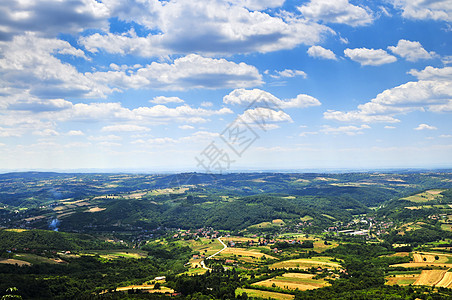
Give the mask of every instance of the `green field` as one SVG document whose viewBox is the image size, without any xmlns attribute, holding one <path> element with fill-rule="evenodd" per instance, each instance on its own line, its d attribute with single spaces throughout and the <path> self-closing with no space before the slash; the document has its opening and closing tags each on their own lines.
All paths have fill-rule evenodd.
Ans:
<svg viewBox="0 0 452 300">
<path fill-rule="evenodd" d="M 264 291 L 253 289 L 237 288 L 235 294 L 236 292 L 236 296 L 240 296 L 244 293 L 246 293 L 248 297 L 252 297 L 264 299 L 290 300 L 295 298 L 293 295 L 274 292 Z"/>
</svg>

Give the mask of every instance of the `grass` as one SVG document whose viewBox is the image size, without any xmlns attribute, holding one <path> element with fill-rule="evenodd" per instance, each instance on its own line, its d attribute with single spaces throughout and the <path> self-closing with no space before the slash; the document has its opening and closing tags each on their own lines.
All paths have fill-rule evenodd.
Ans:
<svg viewBox="0 0 452 300">
<path fill-rule="evenodd" d="M 417 203 L 421 203 L 436 200 L 443 197 L 440 193 L 445 190 L 435 189 L 433 190 L 429 190 L 418 194 L 403 198 L 400 199 L 402 200 L 406 200 Z"/>
<path fill-rule="evenodd" d="M 92 254 L 96 255 L 96 254 L 103 258 L 107 259 L 128 258 L 136 259 L 143 258 L 147 257 L 147 252 L 145 251 L 140 250 L 136 249 L 129 249 L 125 250 L 104 250 L 88 251 L 84 253 L 88 254 Z"/>
<path fill-rule="evenodd" d="M 235 292 L 237 297 L 245 293 L 246 293 L 248 297 L 258 298 L 265 299 L 271 299 L 286 300 L 290 300 L 294 299 L 294 295 L 285 294 L 281 293 L 265 291 L 263 291 L 252 289 L 237 288 Z"/>
<path fill-rule="evenodd" d="M 22 254 L 18 254 L 14 255 L 14 259 L 16 259 L 28 262 L 32 264 L 40 264 L 44 263 L 53 264 L 58 264 L 58 262 L 49 258 L 33 254 L 27 253 L 20 253 Z"/>
<path fill-rule="evenodd" d="M 422 270 L 409 270 L 405 271 L 390 271 L 389 270 L 388 275 L 402 275 L 417 274 L 421 274 Z"/>
</svg>

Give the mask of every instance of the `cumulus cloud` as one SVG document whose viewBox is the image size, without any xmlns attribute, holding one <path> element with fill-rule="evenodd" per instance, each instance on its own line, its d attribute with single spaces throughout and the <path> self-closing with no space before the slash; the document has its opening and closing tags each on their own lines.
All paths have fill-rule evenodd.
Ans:
<svg viewBox="0 0 452 300">
<path fill-rule="evenodd" d="M 150 131 L 150 129 L 146 127 L 132 124 L 117 124 L 119 125 L 114 125 L 104 126 L 101 130 L 101 132 L 126 132 L 145 131 Z"/>
<path fill-rule="evenodd" d="M 363 124 L 365 125 L 357 126 L 348 126 L 332 127 L 328 125 L 324 125 L 320 131 L 321 132 L 327 134 L 333 134 L 335 135 L 340 134 L 344 134 L 352 136 L 352 135 L 363 134 L 363 130 L 368 129 L 370 129 L 370 126 Z"/>
<path fill-rule="evenodd" d="M 78 130 L 72 130 L 68 132 L 67 135 L 70 136 L 82 136 L 85 134 L 82 131 Z"/>
<path fill-rule="evenodd" d="M 212 107 L 213 105 L 213 103 L 208 101 L 204 101 L 199 105 L 202 107 Z"/>
<path fill-rule="evenodd" d="M 420 130 L 436 130 L 437 128 L 433 126 L 426 124 L 420 124 L 415 128 L 414 129 L 419 131 Z"/>
<path fill-rule="evenodd" d="M 275 73 L 274 75 L 270 75 L 270 77 L 275 78 L 283 78 L 281 77 L 288 78 L 292 78 L 298 76 L 302 76 L 303 78 L 307 78 L 307 74 L 303 71 L 299 70 L 297 70 L 286 69 L 282 71 L 275 71 Z"/>
<path fill-rule="evenodd" d="M 58 136 L 59 134 L 58 132 L 52 129 L 43 129 L 45 130 L 35 131 L 33 133 L 34 135 L 45 136 Z"/>
<path fill-rule="evenodd" d="M 159 96 L 150 100 L 149 102 L 156 104 L 160 104 L 175 103 L 184 103 L 184 100 L 183 100 L 178 97 L 171 97 Z"/>
<path fill-rule="evenodd" d="M 52 1 L 44 0 L 29 1 L 13 0 L 3 1 L 0 10 L 0 40 L 9 40 L 15 35 L 25 32 L 33 32 L 38 33 L 42 36 L 55 36 L 59 34 L 63 28 L 66 33 L 77 33 L 89 28 L 108 28 L 108 20 L 110 12 L 106 4 L 93 0 Z"/>
<path fill-rule="evenodd" d="M 292 123 L 293 121 L 289 115 L 282 111 L 277 111 L 269 108 L 257 107 L 258 108 L 250 109 L 246 110 L 243 114 L 239 115 L 239 118 L 244 122 L 250 124 L 262 124 L 266 125 L 268 123 L 275 123 L 288 122 Z M 274 129 L 274 124 L 273 127 Z"/>
<path fill-rule="evenodd" d="M 437 0 L 433 1 L 417 0 L 392 0 L 394 7 L 402 10 L 402 16 L 406 18 L 413 19 L 426 20 L 428 19 L 440 21 L 452 21 L 452 3 L 448 0 Z"/>
<path fill-rule="evenodd" d="M 345 24 L 356 27 L 357 26 L 369 25 L 373 22 L 374 18 L 369 8 L 353 5 L 347 0 L 337 0 L 333 1 L 327 0 L 312 0 L 305 5 L 298 7 L 299 11 L 307 18 L 318 21 L 319 20 L 329 23 L 336 23 Z"/>
<path fill-rule="evenodd" d="M 186 130 L 191 130 L 195 128 L 196 127 L 194 127 L 190 125 L 184 124 L 186 125 L 182 125 L 178 127 L 181 129 Z"/>
<path fill-rule="evenodd" d="M 396 57 L 389 54 L 384 50 L 380 49 L 375 50 L 375 49 L 360 48 L 352 49 L 348 48 L 344 50 L 344 54 L 348 57 L 354 61 L 359 62 L 363 66 L 368 65 L 373 66 L 377 66 L 394 62 L 398 59 Z"/>
<path fill-rule="evenodd" d="M 0 68 L 2 71 L 2 76 L 0 80 L 0 85 L 10 87 L 9 94 L 16 94 L 25 92 L 33 97 L 43 99 L 51 99 L 62 98 L 70 96 L 79 97 L 104 97 L 106 93 L 110 93 L 114 90 L 103 84 L 99 84 L 91 80 L 83 74 L 78 72 L 74 66 L 62 62 L 53 55 L 62 51 L 66 53 L 78 52 L 81 49 L 76 49 L 67 42 L 58 39 L 50 38 L 39 38 L 36 34 L 28 33 L 24 35 L 16 36 L 11 42 L 0 41 Z M 52 102 L 56 105 L 56 99 Z"/>
<path fill-rule="evenodd" d="M 317 106 L 321 105 L 320 101 L 313 97 L 308 95 L 302 94 L 298 95 L 294 98 L 286 100 L 282 100 L 271 94 L 265 91 L 258 89 L 249 90 L 243 89 L 236 89 L 231 92 L 222 99 L 225 104 L 240 105 L 249 105 L 253 103 L 257 105 L 264 105 L 272 107 L 276 107 L 281 109 L 290 108 L 305 108 L 313 106 Z"/>
<path fill-rule="evenodd" d="M 139 36 L 133 31 L 119 34 L 107 33 L 97 33 L 80 38 L 79 42 L 89 51 L 94 53 L 103 50 L 110 53 L 139 55 L 145 57 L 195 53 L 206 55 L 212 55 L 275 51 L 283 49 L 291 49 L 300 44 L 310 45 L 319 42 L 324 34 L 333 33 L 330 28 L 291 14 L 283 12 L 273 16 L 261 11 L 250 11 L 250 9 L 277 7 L 282 2 L 260 1 L 216 1 L 204 0 L 198 1 L 183 0 L 166 2 L 152 1 L 135 1 L 108 3 L 112 14 L 127 22 L 134 22 L 148 29 L 158 33 Z"/>
<path fill-rule="evenodd" d="M 346 112 L 329 110 L 324 113 L 324 118 L 334 120 L 352 122 L 388 122 L 392 123 L 400 121 L 393 116 L 408 113 L 414 111 L 423 111 L 428 110 L 434 112 L 452 112 L 452 68 L 448 67 L 443 69 L 428 67 L 421 71 L 410 70 L 411 74 L 416 76 L 421 80 L 406 83 L 390 89 L 385 90 L 369 102 L 359 105 L 357 110 Z"/>
<path fill-rule="evenodd" d="M 311 46 L 308 50 L 307 52 L 309 56 L 316 58 L 324 59 L 337 60 L 337 58 L 333 51 L 324 48 L 320 46 Z"/>
<path fill-rule="evenodd" d="M 414 69 L 410 70 L 408 73 L 416 77 L 420 80 L 430 80 L 428 81 L 435 80 L 444 81 L 451 80 L 452 78 L 452 67 L 436 68 L 431 66 L 427 66 L 424 70 L 419 71 Z"/>
<path fill-rule="evenodd" d="M 432 59 L 436 54 L 434 51 L 428 52 L 424 49 L 420 43 L 416 41 L 410 41 L 401 39 L 403 40 L 399 40 L 397 46 L 389 46 L 388 49 L 394 53 L 404 58 L 409 61 L 415 62 L 421 59 Z"/>
<path fill-rule="evenodd" d="M 221 59 L 206 58 L 195 54 L 191 54 L 177 59 L 172 63 L 162 63 L 154 62 L 129 74 L 122 71 L 114 71 L 90 73 L 87 76 L 97 82 L 111 85 L 122 88 L 154 88 L 170 90 L 178 90 L 198 88 L 208 88 L 212 89 L 219 88 L 244 87 L 254 86 L 263 84 L 262 77 L 254 66 L 251 66 L 244 63 L 237 63 Z"/>
</svg>

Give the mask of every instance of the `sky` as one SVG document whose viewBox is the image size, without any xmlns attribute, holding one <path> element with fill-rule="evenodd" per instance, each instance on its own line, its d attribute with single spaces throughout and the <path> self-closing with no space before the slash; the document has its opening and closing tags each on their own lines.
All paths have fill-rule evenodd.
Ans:
<svg viewBox="0 0 452 300">
<path fill-rule="evenodd" d="M 172 171 L 225 172 L 252 170 L 367 169 L 402 168 L 452 168 L 452 0 L 312 0 L 308 1 L 276 0 L 166 0 L 97 0 L 0 0 L 0 171 L 24 170 L 112 170 L 157 172 Z"/>
</svg>

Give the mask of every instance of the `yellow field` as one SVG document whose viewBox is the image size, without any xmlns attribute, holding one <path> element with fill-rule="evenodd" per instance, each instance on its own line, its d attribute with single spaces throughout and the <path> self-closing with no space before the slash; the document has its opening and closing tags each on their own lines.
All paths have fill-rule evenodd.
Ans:
<svg viewBox="0 0 452 300">
<path fill-rule="evenodd" d="M 416 253 L 418 252 L 414 253 L 413 254 L 414 262 L 436 263 L 442 264 L 445 263 L 447 264 L 449 261 L 449 259 L 452 259 L 452 254 L 437 253 L 427 252 Z M 439 258 L 437 261 L 434 256 L 438 256 Z M 426 261 L 422 260 L 426 257 Z"/>
<path fill-rule="evenodd" d="M 431 286 L 435 285 L 442 280 L 444 276 L 447 271 L 448 270 L 423 270 L 418 279 L 414 284 L 415 285 L 422 285 Z"/>
<path fill-rule="evenodd" d="M 286 300 L 290 300 L 294 299 L 294 295 L 279 293 L 266 291 L 262 291 L 253 289 L 247 289 L 239 288 L 237 289 L 236 290 L 236 296 L 240 296 L 244 293 L 246 293 L 248 297 L 252 297 L 259 298 L 267 299 Z"/>
<path fill-rule="evenodd" d="M 327 282 L 322 279 L 317 280 L 312 278 L 315 276 L 312 274 L 287 273 L 280 276 L 255 283 L 252 285 L 270 287 L 274 285 L 280 288 L 293 290 L 295 289 L 304 290 L 308 290 L 320 288 L 329 285 Z"/>
<path fill-rule="evenodd" d="M 16 232 L 23 232 L 28 230 L 25 229 L 4 229 L 5 231 Z"/>
<path fill-rule="evenodd" d="M 97 207 L 93 207 L 85 211 L 86 212 L 88 212 L 93 213 L 102 211 L 106 209 L 107 208 L 100 208 L 96 206 Z"/>
<path fill-rule="evenodd" d="M 443 277 L 436 285 L 436 287 L 443 287 L 452 288 L 452 272 L 446 272 Z"/>
<path fill-rule="evenodd" d="M 430 263 L 422 262 L 417 263 L 415 262 L 412 262 L 408 263 L 403 263 L 391 265 L 391 267 L 401 267 L 405 268 L 422 267 L 432 266 L 439 267 L 452 268 L 452 264 L 448 263 Z"/>
<path fill-rule="evenodd" d="M 423 262 L 430 263 L 435 262 L 435 257 L 434 255 L 424 254 L 415 253 L 414 252 L 413 257 L 415 263 Z"/>
<path fill-rule="evenodd" d="M 392 285 L 401 285 L 399 286 L 414 284 L 418 279 L 420 275 L 421 274 L 401 274 L 399 275 L 395 275 L 393 278 L 392 276 L 386 277 L 387 281 L 387 283 L 385 284 Z"/>
<path fill-rule="evenodd" d="M 452 224 L 441 224 L 441 229 L 447 231 L 452 231 Z"/>
<path fill-rule="evenodd" d="M 281 268 L 279 269 L 285 268 L 283 269 L 291 268 L 308 269 L 312 267 L 333 268 L 339 268 L 341 267 L 339 263 L 331 261 L 332 257 L 314 257 L 316 258 L 308 259 L 297 259 L 279 262 L 276 263 L 271 265 L 270 268 Z"/>
<path fill-rule="evenodd" d="M 246 242 L 250 241 L 257 242 L 258 240 L 258 238 L 246 237 L 230 236 L 231 237 L 226 237 L 222 238 L 223 242 L 225 242 L 225 243 L 229 241 L 240 242 Z"/>
<path fill-rule="evenodd" d="M 25 265 L 29 266 L 32 264 L 30 263 L 25 261 L 14 259 L 6 259 L 4 260 L 0 260 L 0 263 L 5 264 L 11 264 L 13 265 L 17 264 L 19 266 L 25 266 Z"/>
<path fill-rule="evenodd" d="M 238 255 L 252 257 L 256 258 L 260 258 L 264 256 L 269 259 L 276 259 L 276 258 L 267 254 L 261 253 L 254 249 L 253 250 L 249 250 L 244 248 L 233 248 L 229 247 L 219 254 L 219 256 L 234 256 L 232 255 L 240 256 Z"/>
<path fill-rule="evenodd" d="M 174 290 L 163 286 L 159 289 L 158 290 L 154 290 L 154 285 L 131 285 L 129 286 L 116 288 L 116 291 L 126 291 L 134 289 L 135 290 L 144 290 L 149 293 L 174 293 Z"/>
</svg>

